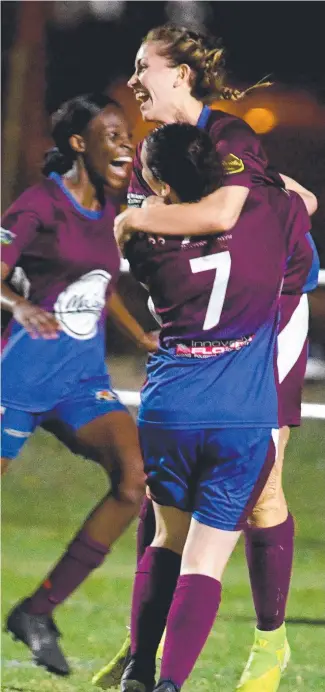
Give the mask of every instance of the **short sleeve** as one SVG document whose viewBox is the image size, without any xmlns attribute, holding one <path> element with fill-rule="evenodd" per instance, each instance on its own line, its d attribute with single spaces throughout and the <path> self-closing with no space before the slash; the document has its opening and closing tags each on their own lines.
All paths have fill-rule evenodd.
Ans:
<svg viewBox="0 0 325 692">
<path fill-rule="evenodd" d="M 257 185 L 268 183 L 283 186 L 281 179 L 277 172 L 272 170 L 265 152 L 258 137 L 252 129 L 242 120 L 238 118 L 230 118 L 220 130 L 219 126 L 211 126 L 210 135 L 215 144 L 217 152 L 221 155 L 224 172 L 224 185 L 233 185 L 246 187 L 250 189 Z"/>
<path fill-rule="evenodd" d="M 11 268 L 15 266 L 21 255 L 34 239 L 39 228 L 42 224 L 40 217 L 35 207 L 35 200 L 32 187 L 19 197 L 3 215 L 1 223 L 1 260 Z"/>
<path fill-rule="evenodd" d="M 317 285 L 317 280 L 319 264 L 318 255 L 310 234 L 311 223 L 304 203 L 297 193 L 290 191 L 291 204 L 290 207 L 290 214 L 285 228 L 287 236 L 287 244 L 288 252 L 287 263 L 282 291 L 282 293 L 293 293 L 297 294 L 311 290 Z"/>
<path fill-rule="evenodd" d="M 142 167 L 140 155 L 143 142 L 137 145 L 136 152 L 133 162 L 132 172 L 127 195 L 127 199 L 128 207 L 140 207 L 146 198 L 154 194 L 148 185 L 147 185 L 142 176 Z"/>
</svg>

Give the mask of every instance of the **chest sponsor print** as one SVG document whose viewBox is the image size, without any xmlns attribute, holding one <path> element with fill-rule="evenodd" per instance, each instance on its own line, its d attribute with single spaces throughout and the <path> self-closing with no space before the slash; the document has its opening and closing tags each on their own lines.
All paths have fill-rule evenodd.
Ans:
<svg viewBox="0 0 325 692">
<path fill-rule="evenodd" d="M 98 321 L 105 305 L 106 293 L 107 287 L 111 279 L 111 275 L 104 270 L 97 269 L 87 273 L 75 282 L 69 285 L 58 297 L 54 306 L 54 313 L 64 332 L 75 339 L 84 340 L 92 338 L 96 335 L 98 328 Z"/>
</svg>

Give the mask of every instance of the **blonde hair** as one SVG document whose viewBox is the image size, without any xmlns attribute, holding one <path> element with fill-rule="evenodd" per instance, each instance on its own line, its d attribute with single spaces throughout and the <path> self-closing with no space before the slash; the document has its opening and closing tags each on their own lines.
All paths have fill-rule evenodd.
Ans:
<svg viewBox="0 0 325 692">
<path fill-rule="evenodd" d="M 254 88 L 271 86 L 271 82 L 265 82 L 266 77 L 244 91 L 237 90 L 225 85 L 225 67 L 224 50 L 219 41 L 210 36 L 171 24 L 166 24 L 150 30 L 143 42 L 152 42 L 161 44 L 158 50 L 159 55 L 167 58 L 172 67 L 185 63 L 191 68 L 192 74 L 191 86 L 193 96 L 201 101 L 208 102 L 215 99 L 220 99 L 236 101 L 241 99 Z"/>
</svg>

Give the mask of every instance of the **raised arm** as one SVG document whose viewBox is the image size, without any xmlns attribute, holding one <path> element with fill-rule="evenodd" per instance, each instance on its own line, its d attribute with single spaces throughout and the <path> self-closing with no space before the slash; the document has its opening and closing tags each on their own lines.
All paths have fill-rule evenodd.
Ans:
<svg viewBox="0 0 325 692">
<path fill-rule="evenodd" d="M 250 189 L 257 185 L 272 184 L 283 185 L 279 175 L 270 171 L 268 161 L 258 137 L 245 122 L 228 115 L 224 120 L 217 119 L 210 129 L 209 133 L 223 162 L 224 172 L 224 186 L 196 203 L 190 204 L 180 204 L 142 209 L 132 209 L 117 217 L 115 228 L 118 242 L 123 243 L 123 238 L 126 234 L 141 231 L 148 233 L 162 235 L 205 235 L 228 231 L 236 224 L 246 201 Z M 141 181 L 141 170 L 140 155 L 136 159 L 137 168 L 135 174 L 136 194 L 139 194 L 139 181 Z"/>
<path fill-rule="evenodd" d="M 310 191 L 305 188 L 300 184 L 296 181 L 287 175 L 281 174 L 281 177 L 285 185 L 286 189 L 294 191 L 301 197 L 304 202 L 308 213 L 311 217 L 316 211 L 318 207 L 317 197 Z"/>
</svg>

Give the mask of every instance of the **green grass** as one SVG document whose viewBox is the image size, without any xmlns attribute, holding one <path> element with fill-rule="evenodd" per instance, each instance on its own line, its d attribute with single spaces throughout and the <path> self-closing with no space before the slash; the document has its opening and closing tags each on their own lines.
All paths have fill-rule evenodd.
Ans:
<svg viewBox="0 0 325 692">
<path fill-rule="evenodd" d="M 21 459 L 13 465 L 3 483 L 2 504 L 2 598 L 3 618 L 11 606 L 35 587 L 59 554 L 90 508 L 103 493 L 103 474 L 95 465 L 73 457 L 55 440 L 40 431 L 28 444 Z M 288 612 L 288 629 L 292 652 L 292 660 L 281 686 L 281 692 L 311 692 L 325 690 L 324 635 L 323 627 L 325 608 L 324 579 L 325 567 L 324 514 L 325 463 L 323 445 L 325 429 L 324 422 L 304 422 L 303 429 L 293 434 L 285 466 L 285 486 L 291 508 L 297 519 L 296 559 Z M 23 645 L 13 642 L 5 633 L 2 638 L 3 667 L 2 668 L 3 692 L 89 692 L 91 675 L 115 654 L 125 635 L 125 626 L 128 622 L 130 597 L 135 556 L 135 525 L 119 543 L 104 565 L 58 610 L 56 619 L 64 635 L 62 643 L 74 671 L 69 680 L 61 680 L 31 665 L 29 652 Z M 253 637 L 254 616 L 242 546 L 240 544 L 225 574 L 223 598 L 220 615 L 190 681 L 184 688 L 187 692 L 232 692 L 246 660 Z"/>
</svg>

